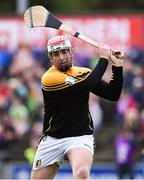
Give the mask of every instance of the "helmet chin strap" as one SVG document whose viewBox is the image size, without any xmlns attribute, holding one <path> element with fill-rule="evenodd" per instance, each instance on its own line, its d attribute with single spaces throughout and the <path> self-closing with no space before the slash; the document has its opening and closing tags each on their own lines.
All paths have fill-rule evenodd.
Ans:
<svg viewBox="0 0 144 180">
<path fill-rule="evenodd" d="M 72 64 L 67 64 L 61 67 L 56 67 L 62 72 L 66 72 L 71 66 L 72 68 Z"/>
</svg>

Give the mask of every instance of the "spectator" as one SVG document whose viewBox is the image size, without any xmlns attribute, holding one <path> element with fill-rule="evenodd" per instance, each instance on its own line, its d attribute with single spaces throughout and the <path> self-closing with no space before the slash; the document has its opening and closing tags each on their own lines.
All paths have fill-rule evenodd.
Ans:
<svg viewBox="0 0 144 180">
<path fill-rule="evenodd" d="M 19 138 L 19 136 L 9 116 L 5 113 L 3 113 L 2 115 L 1 113 L 0 122 L 0 161 L 5 161 L 11 158 L 11 155 L 9 153 L 9 148 L 10 148 L 12 143 L 16 142 Z"/>
<path fill-rule="evenodd" d="M 12 103 L 12 104 L 9 110 L 10 116 L 12 119 L 12 121 L 16 129 L 20 136 L 22 136 L 28 131 L 29 127 L 29 123 L 28 119 L 29 115 L 29 112 L 27 108 L 21 101 L 19 97 L 14 96 Z"/>
<path fill-rule="evenodd" d="M 1 113 L 5 112 L 9 109 L 10 103 L 11 90 L 7 83 L 7 78 L 5 77 L 0 77 L 0 111 Z"/>
<path fill-rule="evenodd" d="M 34 156 L 36 151 L 38 140 L 40 137 L 42 130 L 42 122 L 37 121 L 39 122 L 34 122 L 31 129 L 32 129 L 31 131 L 31 135 L 29 147 L 27 147 L 24 151 L 24 155 L 29 164 L 32 165 Z"/>
<path fill-rule="evenodd" d="M 134 173 L 133 168 L 135 153 L 135 139 L 133 134 L 130 130 L 124 129 L 119 133 L 115 140 L 114 146 L 116 162 L 117 164 L 117 170 L 119 179 L 123 179 L 126 175 L 131 179 L 134 179 Z"/>
<path fill-rule="evenodd" d="M 135 108 L 137 107 L 137 103 L 135 99 L 131 94 L 127 92 L 127 89 L 124 89 L 122 92 L 120 100 L 117 102 L 116 107 L 116 121 L 121 124 L 122 122 L 123 124 L 123 119 L 124 115 L 127 110 L 127 109 L 131 108 Z"/>
<path fill-rule="evenodd" d="M 136 135 L 138 125 L 139 117 L 139 113 L 138 109 L 133 107 L 134 108 L 128 108 L 125 112 L 123 119 L 123 126 L 124 128 L 129 130 Z"/>
<path fill-rule="evenodd" d="M 3 73 L 7 76 L 9 71 L 9 67 L 10 67 L 13 55 L 13 53 L 9 51 L 8 47 L 7 47 L 9 43 L 8 44 L 9 39 L 7 38 L 7 34 L 5 33 L 1 33 L 0 40 L 0 76 L 4 75 L 3 74 Z"/>
<path fill-rule="evenodd" d="M 36 66 L 36 62 L 33 56 L 32 49 L 30 45 L 28 44 L 20 44 L 13 58 L 13 59 L 10 69 L 10 73 L 13 75 L 17 75 L 28 69 L 31 70 Z"/>
</svg>

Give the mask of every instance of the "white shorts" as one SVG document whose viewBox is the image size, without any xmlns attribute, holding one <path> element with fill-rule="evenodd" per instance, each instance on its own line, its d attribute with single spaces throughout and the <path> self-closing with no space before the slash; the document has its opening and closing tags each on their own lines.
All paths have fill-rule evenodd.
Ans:
<svg viewBox="0 0 144 180">
<path fill-rule="evenodd" d="M 82 147 L 88 149 L 92 154 L 93 156 L 94 150 L 93 152 L 94 146 L 93 148 L 94 140 L 93 135 L 84 135 L 82 136 L 70 137 L 59 139 L 58 139 L 48 136 L 43 137 L 40 143 L 36 152 L 33 164 L 33 168 L 31 169 L 36 170 L 45 167 L 46 167 L 55 163 L 57 163 L 59 166 L 64 160 L 64 155 L 71 149 L 78 147 Z"/>
</svg>

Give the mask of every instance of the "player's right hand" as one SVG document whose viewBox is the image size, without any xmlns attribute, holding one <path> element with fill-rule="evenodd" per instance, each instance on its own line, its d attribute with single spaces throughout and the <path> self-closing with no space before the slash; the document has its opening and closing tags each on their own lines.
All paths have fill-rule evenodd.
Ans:
<svg viewBox="0 0 144 180">
<path fill-rule="evenodd" d="M 110 56 L 110 60 L 113 66 L 119 67 L 123 66 L 124 59 L 124 55 L 123 58 L 119 58 L 119 57 L 114 55 L 116 54 L 112 52 L 116 52 L 117 51 L 112 51 Z"/>
</svg>

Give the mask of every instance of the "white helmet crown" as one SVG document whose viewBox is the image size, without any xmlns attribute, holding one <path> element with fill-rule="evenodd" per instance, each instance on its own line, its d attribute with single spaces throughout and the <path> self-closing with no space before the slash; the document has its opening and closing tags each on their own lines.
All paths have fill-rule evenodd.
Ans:
<svg viewBox="0 0 144 180">
<path fill-rule="evenodd" d="M 53 52 L 64 49 L 71 49 L 71 44 L 69 39 L 65 36 L 56 36 L 52 38 L 48 41 L 47 46 L 48 53 Z"/>
</svg>

